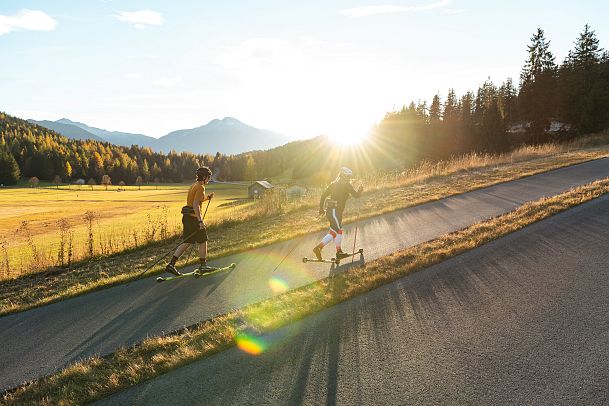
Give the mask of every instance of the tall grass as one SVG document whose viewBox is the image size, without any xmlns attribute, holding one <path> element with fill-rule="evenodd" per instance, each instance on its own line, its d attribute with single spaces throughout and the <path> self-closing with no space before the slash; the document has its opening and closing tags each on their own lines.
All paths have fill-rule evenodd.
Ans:
<svg viewBox="0 0 609 406">
<path fill-rule="evenodd" d="M 72 262 L 73 256 L 73 245 L 74 233 L 71 226 L 70 222 L 66 219 L 61 219 L 56 222 L 59 228 L 59 240 L 57 256 L 57 265 L 61 267 L 67 266 L 69 267 Z"/>
<path fill-rule="evenodd" d="M 392 187 L 400 187 L 423 182 L 433 178 L 449 175 L 473 169 L 484 169 L 490 167 L 554 156 L 558 154 L 572 150 L 573 146 L 569 144 L 561 144 L 551 143 L 534 146 L 523 146 L 508 153 L 500 154 L 478 153 L 470 153 L 458 156 L 454 156 L 447 160 L 433 161 L 423 161 L 414 166 L 400 171 L 372 174 L 361 179 L 367 190 L 377 190 Z"/>
<path fill-rule="evenodd" d="M 22 221 L 18 229 L 17 228 L 17 233 L 24 235 L 27 242 L 27 247 L 29 248 L 31 261 L 29 264 L 30 268 L 33 270 L 40 268 L 43 263 L 43 258 L 33 237 L 29 225 L 29 221 Z"/>
<path fill-rule="evenodd" d="M 8 250 L 8 241 L 6 237 L 2 237 L 1 239 L 0 237 L 0 248 L 2 255 L 2 266 L 4 273 L 4 279 L 9 279 L 11 275 L 11 270 L 9 257 Z"/>
</svg>

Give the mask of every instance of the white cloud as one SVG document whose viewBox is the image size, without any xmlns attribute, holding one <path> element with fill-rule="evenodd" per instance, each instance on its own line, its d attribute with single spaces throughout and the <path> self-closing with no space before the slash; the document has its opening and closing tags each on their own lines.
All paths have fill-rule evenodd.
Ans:
<svg viewBox="0 0 609 406">
<path fill-rule="evenodd" d="M 171 88 L 175 87 L 182 82 L 182 77 L 180 76 L 174 76 L 172 77 L 162 77 L 154 81 L 154 84 L 158 86 L 167 88 Z"/>
<path fill-rule="evenodd" d="M 0 35 L 6 34 L 10 32 L 22 30 L 47 31 L 51 31 L 56 27 L 57 23 L 54 19 L 42 11 L 38 10 L 23 9 L 18 14 L 11 16 L 0 15 Z"/>
<path fill-rule="evenodd" d="M 142 79 L 143 75 L 140 73 L 126 73 L 125 76 L 125 78 L 130 79 L 135 79 L 137 80 Z"/>
<path fill-rule="evenodd" d="M 465 12 L 465 10 L 461 9 L 447 9 L 446 8 L 445 13 L 449 15 L 453 15 L 460 14 Z"/>
<path fill-rule="evenodd" d="M 139 10 L 141 11 L 127 12 L 122 11 L 112 16 L 121 21 L 128 23 L 139 29 L 143 29 L 148 26 L 155 25 L 162 25 L 163 21 L 163 17 L 160 13 L 148 10 Z"/>
<path fill-rule="evenodd" d="M 240 45 L 227 48 L 224 52 L 215 59 L 216 63 L 229 69 L 242 70 L 242 69 L 249 70 L 253 68 L 258 68 L 281 65 L 287 60 L 294 58 L 293 50 L 288 41 L 274 38 L 252 38 L 245 41 Z"/>
<path fill-rule="evenodd" d="M 438 2 L 421 6 L 409 6 L 387 5 L 382 5 L 366 6 L 341 10 L 339 13 L 353 18 L 356 18 L 380 14 L 387 14 L 411 12 L 434 9 L 444 7 L 450 5 L 453 0 L 442 0 Z"/>
</svg>

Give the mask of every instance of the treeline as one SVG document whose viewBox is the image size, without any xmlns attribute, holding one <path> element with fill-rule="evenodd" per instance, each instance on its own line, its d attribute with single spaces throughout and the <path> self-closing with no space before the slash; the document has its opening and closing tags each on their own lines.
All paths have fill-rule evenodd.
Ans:
<svg viewBox="0 0 609 406">
<path fill-rule="evenodd" d="M 143 148 L 136 146 L 124 147 L 98 141 L 69 139 L 55 132 L 0 112 L 0 184 L 15 184 L 21 177 L 25 178 L 36 177 L 42 180 L 52 181 L 57 176 L 65 182 L 80 178 L 100 183 L 105 174 L 111 177 L 112 183 L 117 184 L 122 181 L 128 184 L 134 184 L 139 176 L 143 182 L 180 182 L 192 180 L 197 167 L 201 165 L 213 165 L 214 157 L 210 155 L 197 155 L 185 152 L 164 154 L 154 152 L 149 148 Z"/>
<path fill-rule="evenodd" d="M 515 85 L 511 78 L 497 86 L 488 78 L 477 91 L 458 96 L 451 88 L 444 99 L 437 93 L 430 102 L 424 101 L 413 102 L 397 111 L 389 112 L 373 130 L 370 139 L 360 148 L 337 148 L 323 137 L 308 141 L 289 144 L 269 151 L 248 153 L 225 160 L 222 173 L 228 179 L 242 179 L 245 161 L 248 175 L 254 173 L 260 178 L 277 176 L 289 168 L 294 168 L 293 178 L 308 178 L 312 180 L 328 180 L 340 165 L 350 165 L 362 171 L 405 167 L 425 159 L 432 160 L 445 159 L 453 155 L 471 152 L 503 152 L 525 144 L 536 144 L 549 141 L 559 141 L 609 128 L 609 54 L 601 48 L 594 32 L 587 24 L 565 60 L 558 66 L 542 29 L 538 29 L 527 48 L 528 56 L 522 69 L 519 85 Z"/>
<path fill-rule="evenodd" d="M 184 152 L 156 153 L 149 149 L 136 146 L 124 147 L 92 140 L 76 140 L 65 137 L 53 131 L 18 118 L 0 112 L 0 183 L 7 185 L 15 184 L 19 179 L 35 177 L 41 180 L 52 181 L 57 175 L 65 183 L 81 178 L 88 182 L 92 179 L 96 183 L 101 183 L 105 175 L 109 176 L 114 185 L 122 181 L 128 184 L 135 184 L 139 176 L 143 182 L 181 182 L 193 180 L 197 166 L 206 165 L 220 172 L 220 180 L 250 180 L 273 176 L 293 166 L 295 155 L 303 156 L 302 145 L 313 144 L 311 140 L 290 143 L 270 151 L 259 151 L 233 156 L 218 153 L 214 156 L 207 154 L 201 155 Z"/>
<path fill-rule="evenodd" d="M 440 95 L 435 95 L 430 105 L 425 102 L 412 103 L 398 111 L 388 113 L 376 129 L 374 137 L 384 150 L 395 151 L 404 159 L 401 163 L 407 165 L 422 159 L 439 159 L 466 152 L 502 152 L 523 144 L 536 144 L 549 141 L 564 140 L 582 134 L 597 132 L 609 127 L 609 54 L 601 48 L 594 32 L 587 24 L 575 42 L 575 47 L 559 67 L 556 63 L 543 30 L 539 28 L 531 39 L 531 44 L 527 47 L 528 57 L 522 70 L 518 90 L 510 78 L 498 87 L 489 79 L 475 92 L 470 92 L 458 97 L 453 90 L 449 90 L 446 100 L 442 102 Z"/>
<path fill-rule="evenodd" d="M 110 176 L 112 183 L 117 184 L 122 181 L 134 185 L 139 176 L 145 182 L 182 182 L 192 180 L 197 167 L 204 165 L 220 171 L 222 179 L 251 180 L 276 174 L 290 159 L 284 152 L 291 148 L 290 144 L 279 148 L 273 153 L 265 154 L 259 151 L 235 156 L 229 156 L 218 153 L 214 156 L 207 154 L 199 155 L 186 152 L 163 154 L 154 152 L 148 147 L 143 148 L 138 146 L 124 147 L 98 141 L 69 139 L 53 131 L 18 118 L 0 112 L 0 183 L 9 185 L 14 184 L 21 178 L 35 177 L 41 180 L 52 181 L 57 175 L 64 183 L 81 178 L 87 181 L 101 182 L 105 175 Z M 258 167 L 254 162 L 252 156 L 256 157 Z"/>
</svg>

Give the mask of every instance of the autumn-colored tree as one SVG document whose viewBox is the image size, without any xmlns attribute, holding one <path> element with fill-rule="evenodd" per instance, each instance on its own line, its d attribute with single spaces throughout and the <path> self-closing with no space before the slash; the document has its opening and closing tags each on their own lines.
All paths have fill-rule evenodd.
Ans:
<svg viewBox="0 0 609 406">
<path fill-rule="evenodd" d="M 106 174 L 105 173 L 102 177 L 101 184 L 105 186 L 105 189 L 107 192 L 108 186 L 112 184 L 110 176 Z"/>
<path fill-rule="evenodd" d="M 55 183 L 57 190 L 59 185 L 60 184 L 62 183 L 62 180 L 60 176 L 59 175 L 55 175 L 54 179 L 53 180 L 54 185 Z"/>
<path fill-rule="evenodd" d="M 148 181 L 150 178 L 150 172 L 149 165 L 147 159 L 144 159 L 142 165 L 141 173 L 144 181 Z"/>
<path fill-rule="evenodd" d="M 64 172 L 67 180 L 68 180 L 68 182 L 72 175 L 72 167 L 69 161 L 66 161 L 65 164 L 65 168 Z"/>
</svg>

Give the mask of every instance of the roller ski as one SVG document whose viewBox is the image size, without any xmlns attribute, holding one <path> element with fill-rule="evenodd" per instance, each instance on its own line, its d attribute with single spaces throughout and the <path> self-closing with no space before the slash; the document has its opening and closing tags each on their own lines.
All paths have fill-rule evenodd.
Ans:
<svg viewBox="0 0 609 406">
<path fill-rule="evenodd" d="M 318 263 L 329 263 L 338 265 L 338 262 L 336 258 L 326 259 L 315 259 L 304 257 L 302 258 L 303 263 L 311 262 Z"/>
<path fill-rule="evenodd" d="M 321 253 L 321 248 L 316 246 L 313 250 L 314 254 L 315 254 L 315 258 L 309 258 L 305 257 L 302 259 L 303 263 L 311 262 L 322 263 L 330 263 L 337 264 L 336 259 L 336 258 L 327 259 L 323 259 Z"/>
<path fill-rule="evenodd" d="M 338 266 L 339 265 L 341 260 L 352 257 L 359 254 L 359 255 L 363 255 L 363 249 L 360 249 L 352 253 L 346 253 L 341 251 L 337 251 L 335 262 Z"/>
<path fill-rule="evenodd" d="M 234 269 L 236 266 L 235 262 L 230 264 L 230 265 L 223 267 L 200 266 L 200 267 L 191 272 L 185 273 L 181 273 L 174 268 L 170 270 L 166 268 L 167 272 L 174 274 L 174 276 L 166 277 L 157 277 L 157 282 L 163 282 L 182 278 L 187 277 L 200 277 L 222 272 Z M 175 270 L 176 273 L 172 272 Z"/>
</svg>

